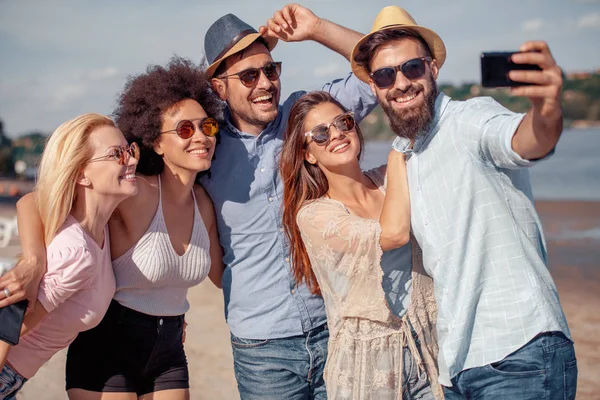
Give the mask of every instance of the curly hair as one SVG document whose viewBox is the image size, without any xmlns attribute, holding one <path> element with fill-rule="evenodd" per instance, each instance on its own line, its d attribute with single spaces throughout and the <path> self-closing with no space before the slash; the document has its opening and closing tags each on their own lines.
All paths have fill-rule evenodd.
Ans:
<svg viewBox="0 0 600 400">
<path fill-rule="evenodd" d="M 145 73 L 135 76 L 129 76 L 123 90 L 118 97 L 118 103 L 113 115 L 118 127 L 123 133 L 128 142 L 137 142 L 140 147 L 141 157 L 136 170 L 145 175 L 158 175 L 163 171 L 164 165 L 163 159 L 153 150 L 153 144 L 161 134 L 162 117 L 163 113 L 184 99 L 192 99 L 197 101 L 211 117 L 221 120 L 223 104 L 210 88 L 210 80 L 206 75 L 205 70 L 184 58 L 174 56 L 166 66 L 156 65 L 149 65 Z"/>
</svg>

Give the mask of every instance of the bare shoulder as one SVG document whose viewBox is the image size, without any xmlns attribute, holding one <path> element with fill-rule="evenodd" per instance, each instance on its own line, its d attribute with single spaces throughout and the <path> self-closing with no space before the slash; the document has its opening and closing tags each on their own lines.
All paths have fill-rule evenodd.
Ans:
<svg viewBox="0 0 600 400">
<path fill-rule="evenodd" d="M 198 208 L 203 219 L 207 227 L 214 224 L 215 218 L 215 214 L 214 207 L 212 201 L 210 197 L 206 191 L 202 186 L 198 184 L 194 184 L 193 190 L 195 195 Z"/>
<path fill-rule="evenodd" d="M 122 201 L 118 206 L 112 216 L 122 218 L 123 215 L 135 215 L 139 216 L 142 211 L 149 208 L 154 212 L 156 207 L 152 207 L 158 200 L 158 180 L 157 176 L 149 176 L 137 174 L 137 184 L 138 190 L 137 194 Z"/>
</svg>

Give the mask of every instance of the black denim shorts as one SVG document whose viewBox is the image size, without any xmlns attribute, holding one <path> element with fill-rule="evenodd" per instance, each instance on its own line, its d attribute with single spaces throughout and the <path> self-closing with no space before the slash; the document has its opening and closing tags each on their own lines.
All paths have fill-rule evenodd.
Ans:
<svg viewBox="0 0 600 400">
<path fill-rule="evenodd" d="M 98 392 L 135 392 L 139 396 L 156 391 L 174 389 L 189 389 L 189 375 L 186 357 L 182 341 L 184 316 L 151 316 L 125 307 L 113 300 L 104 318 L 97 327 L 79 334 L 68 350 L 66 368 L 66 390 L 76 388 Z"/>
</svg>

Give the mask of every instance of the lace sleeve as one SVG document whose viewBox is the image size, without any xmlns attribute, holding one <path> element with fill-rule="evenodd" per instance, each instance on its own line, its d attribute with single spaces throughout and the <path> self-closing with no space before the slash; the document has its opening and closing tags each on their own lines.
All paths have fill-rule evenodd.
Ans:
<svg viewBox="0 0 600 400">
<path fill-rule="evenodd" d="M 304 206 L 298 215 L 297 222 L 314 271 L 324 296 L 335 298 L 342 317 L 358 317 L 381 321 L 388 321 L 390 317 L 389 310 L 380 306 L 380 301 L 383 296 L 383 290 L 381 286 L 382 272 L 380 265 L 382 251 L 379 242 L 381 230 L 378 221 L 352 216 L 341 203 L 328 199 L 319 199 Z M 374 289 L 381 292 L 373 293 Z"/>
</svg>

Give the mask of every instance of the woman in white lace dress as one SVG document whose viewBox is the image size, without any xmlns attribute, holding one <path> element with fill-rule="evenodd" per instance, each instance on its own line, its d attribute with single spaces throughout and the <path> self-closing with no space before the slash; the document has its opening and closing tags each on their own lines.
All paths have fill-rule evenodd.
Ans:
<svg viewBox="0 0 600 400">
<path fill-rule="evenodd" d="M 321 293 L 325 300 L 330 336 L 325 375 L 328 399 L 430 399 L 443 397 L 437 378 L 436 362 L 437 350 L 434 329 L 436 312 L 431 280 L 420 269 L 419 250 L 414 243 L 412 259 L 401 256 L 411 249 L 405 245 L 410 241 L 410 206 L 404 155 L 393 150 L 389 153 L 388 164 L 366 172 L 361 170 L 359 160 L 363 145 L 362 134 L 352 115 L 326 92 L 312 92 L 301 97 L 292 108 L 281 158 L 281 174 L 284 181 L 284 226 L 292 247 L 294 277 L 298 283 L 305 282 L 314 293 Z"/>
</svg>

